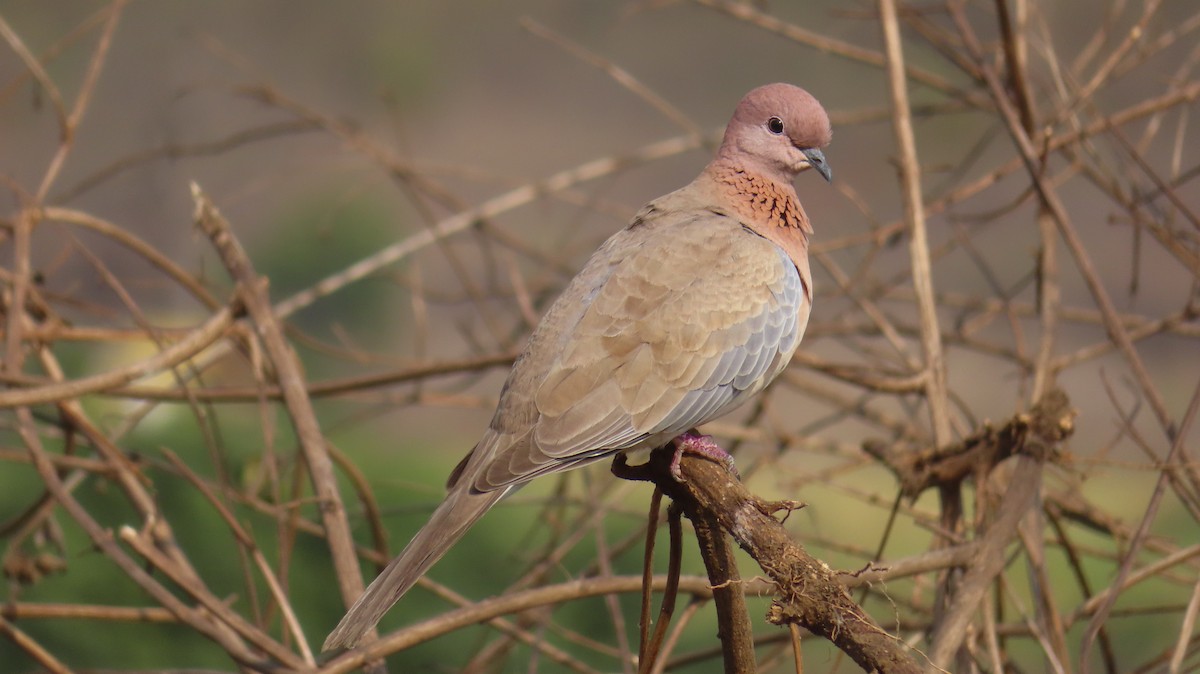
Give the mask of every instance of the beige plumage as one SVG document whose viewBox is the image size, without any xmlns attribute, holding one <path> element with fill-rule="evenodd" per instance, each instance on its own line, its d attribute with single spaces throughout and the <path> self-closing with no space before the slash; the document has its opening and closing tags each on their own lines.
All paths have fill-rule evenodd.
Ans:
<svg viewBox="0 0 1200 674">
<path fill-rule="evenodd" d="M 792 177 L 809 167 L 830 178 L 821 149 L 832 139 L 828 118 L 820 104 L 804 90 L 787 84 L 771 84 L 750 91 L 737 107 L 716 157 L 692 183 L 645 206 L 632 222 L 602 245 L 543 317 L 504 385 L 497 410 L 485 434 L 450 477 L 448 496 L 400 555 L 375 580 L 326 640 L 324 650 L 354 645 L 442 554 L 500 498 L 534 477 L 587 464 L 619 452 L 658 447 L 741 404 L 765 387 L 786 366 L 802 337 L 809 318 L 812 288 L 807 252 L 811 227 L 792 185 Z"/>
</svg>

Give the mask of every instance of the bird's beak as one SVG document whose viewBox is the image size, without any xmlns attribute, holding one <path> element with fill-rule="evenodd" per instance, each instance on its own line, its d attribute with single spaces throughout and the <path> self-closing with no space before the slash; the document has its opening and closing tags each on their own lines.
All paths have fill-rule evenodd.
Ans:
<svg viewBox="0 0 1200 674">
<path fill-rule="evenodd" d="M 831 170 L 821 150 L 814 148 L 801 150 L 802 154 L 806 157 L 810 166 L 814 169 L 825 179 L 831 182 L 832 178 Z"/>
</svg>

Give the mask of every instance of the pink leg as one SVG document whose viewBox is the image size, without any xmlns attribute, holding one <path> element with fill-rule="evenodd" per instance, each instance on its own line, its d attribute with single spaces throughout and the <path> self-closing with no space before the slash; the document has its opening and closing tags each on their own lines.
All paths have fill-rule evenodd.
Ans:
<svg viewBox="0 0 1200 674">
<path fill-rule="evenodd" d="M 684 453 L 695 454 L 724 465 L 728 471 L 736 477 L 740 477 L 735 465 L 733 457 L 720 447 L 711 436 L 702 435 L 692 431 L 688 431 L 674 438 L 671 443 L 676 449 L 670 467 L 671 472 L 677 481 L 683 482 L 680 466 L 680 462 Z"/>
</svg>

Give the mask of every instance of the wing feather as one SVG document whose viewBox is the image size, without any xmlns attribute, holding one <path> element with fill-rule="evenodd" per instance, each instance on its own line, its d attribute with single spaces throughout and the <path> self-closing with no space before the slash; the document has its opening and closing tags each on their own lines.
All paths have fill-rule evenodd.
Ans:
<svg viewBox="0 0 1200 674">
<path fill-rule="evenodd" d="M 786 364 L 800 340 L 808 315 L 808 293 L 797 269 L 784 251 L 730 217 L 709 211 L 697 211 L 663 228 L 639 221 L 606 242 L 547 313 L 506 384 L 493 426 L 515 416 L 528 424 L 528 433 L 508 432 L 522 441 L 497 449 L 475 481 L 476 490 L 490 490 L 522 483 L 535 476 L 591 461 L 622 450 L 655 445 L 728 412 L 770 382 Z"/>
</svg>

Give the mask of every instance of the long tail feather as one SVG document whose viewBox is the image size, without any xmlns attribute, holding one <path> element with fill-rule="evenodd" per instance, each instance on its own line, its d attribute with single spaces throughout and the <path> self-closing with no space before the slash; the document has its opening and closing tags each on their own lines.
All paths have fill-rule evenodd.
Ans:
<svg viewBox="0 0 1200 674">
<path fill-rule="evenodd" d="M 400 553 L 371 584 L 350 609 L 324 642 L 323 651 L 354 646 L 447 550 L 464 535 L 466 531 L 509 490 L 503 489 L 482 493 L 474 493 L 463 484 L 463 488 L 453 490 L 439 506 L 426 524 Z"/>
</svg>

